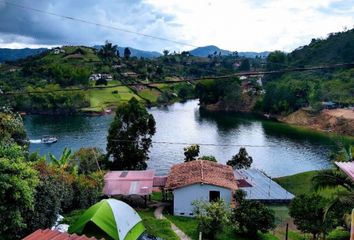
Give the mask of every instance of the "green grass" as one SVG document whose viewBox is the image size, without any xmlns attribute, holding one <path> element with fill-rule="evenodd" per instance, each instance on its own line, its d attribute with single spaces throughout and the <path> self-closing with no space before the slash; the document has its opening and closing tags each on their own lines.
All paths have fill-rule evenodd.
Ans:
<svg viewBox="0 0 354 240">
<path fill-rule="evenodd" d="M 312 183 L 312 178 L 320 171 L 308 171 L 310 172 L 306 172 L 293 175 L 272 179 L 274 180 L 284 188 L 295 195 L 308 194 L 314 193 L 316 192 L 313 188 Z M 339 189 L 324 189 L 322 190 L 316 191 L 320 195 L 327 198 L 331 198 Z"/>
<path fill-rule="evenodd" d="M 137 98 L 139 101 L 143 101 L 140 97 L 133 93 L 134 92 L 127 87 L 123 86 L 118 86 L 120 87 L 105 88 L 99 89 L 91 89 L 88 91 L 88 95 L 90 103 L 90 107 L 82 109 L 84 111 L 95 111 L 99 112 L 103 110 L 105 108 L 111 106 L 117 106 L 119 103 L 128 101 L 133 97 Z M 108 86 L 120 83 L 117 81 L 113 81 L 108 84 Z M 116 91 L 118 92 L 116 93 L 112 93 Z"/>
<path fill-rule="evenodd" d="M 143 221 L 144 226 L 146 227 L 146 231 L 150 234 L 163 239 L 170 240 L 177 240 L 179 239 L 177 235 L 175 234 L 171 228 L 170 222 L 167 220 L 160 220 L 155 218 L 153 214 L 153 210 L 150 209 L 146 211 L 138 211 L 139 214 Z"/>
<path fill-rule="evenodd" d="M 198 240 L 198 234 L 197 229 L 198 223 L 196 219 L 194 218 L 175 216 L 165 214 L 165 217 L 171 221 L 186 234 L 191 238 L 194 240 Z M 226 226 L 223 232 L 218 235 L 217 238 L 219 240 L 226 240 L 230 239 L 241 240 L 254 240 L 256 239 L 241 236 L 241 235 L 236 234 L 232 227 L 228 226 Z M 265 234 L 259 233 L 258 235 L 258 239 L 261 240 L 279 240 L 276 237 L 270 234 Z"/>
<path fill-rule="evenodd" d="M 153 103 L 157 102 L 157 98 L 160 96 L 160 92 L 155 89 L 151 89 L 147 88 L 143 90 L 138 92 L 139 95 L 143 98 L 148 100 Z"/>
</svg>

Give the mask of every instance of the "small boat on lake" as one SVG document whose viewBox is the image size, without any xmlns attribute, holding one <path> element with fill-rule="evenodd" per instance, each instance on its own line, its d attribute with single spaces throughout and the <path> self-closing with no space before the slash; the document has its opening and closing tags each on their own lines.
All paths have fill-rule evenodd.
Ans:
<svg viewBox="0 0 354 240">
<path fill-rule="evenodd" d="M 59 140 L 54 136 L 43 136 L 41 139 L 41 143 L 47 144 L 51 144 L 56 142 Z"/>
</svg>

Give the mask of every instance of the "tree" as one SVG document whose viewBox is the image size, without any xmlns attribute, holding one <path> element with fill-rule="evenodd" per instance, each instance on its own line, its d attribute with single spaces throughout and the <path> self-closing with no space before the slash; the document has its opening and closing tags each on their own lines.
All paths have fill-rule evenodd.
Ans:
<svg viewBox="0 0 354 240">
<path fill-rule="evenodd" d="M 332 228 L 332 224 L 331 219 L 328 218 L 324 219 L 326 203 L 325 199 L 318 195 L 299 195 L 293 199 L 290 205 L 289 211 L 290 217 L 294 218 L 294 222 L 299 230 L 303 232 L 312 234 L 314 240 L 318 238 L 321 233 L 325 233 Z"/>
<path fill-rule="evenodd" d="M 155 126 L 156 124 L 152 115 L 148 113 L 144 106 L 139 103 L 134 97 L 129 102 L 121 105 L 117 108 L 114 120 L 109 128 L 107 150 L 107 156 L 112 158 L 112 162 L 110 162 L 110 169 L 115 170 L 123 170 L 146 169 L 149 149 L 152 143 L 151 139 L 156 130 Z"/>
<path fill-rule="evenodd" d="M 203 156 L 198 158 L 198 160 L 205 160 L 215 162 L 217 162 L 217 160 L 214 156 L 210 155 L 205 155 Z"/>
<path fill-rule="evenodd" d="M 124 56 L 127 60 L 131 55 L 131 52 L 129 48 L 127 46 L 124 50 Z"/>
<path fill-rule="evenodd" d="M 238 190 L 235 194 L 236 204 L 237 202 L 237 207 L 233 211 L 231 217 L 231 221 L 234 225 L 235 229 L 243 234 L 254 237 L 257 235 L 258 231 L 265 233 L 274 228 L 275 226 L 274 222 L 275 222 L 274 212 L 266 207 L 262 203 L 255 201 L 245 200 L 246 194 L 243 190 Z"/>
<path fill-rule="evenodd" d="M 87 174 L 95 172 L 99 170 L 101 170 L 102 164 L 104 160 L 104 156 L 102 150 L 98 148 L 91 147 L 89 148 L 81 148 L 72 155 L 68 163 L 72 166 L 77 166 L 78 172 L 80 174 Z"/>
<path fill-rule="evenodd" d="M 27 147 L 28 146 L 27 137 L 22 119 L 20 115 L 13 112 L 9 108 L 5 107 L 0 107 L 0 143 L 15 143 L 21 146 Z"/>
<path fill-rule="evenodd" d="M 192 161 L 197 159 L 195 158 L 199 155 L 199 151 L 200 149 L 199 145 L 195 144 L 192 145 L 184 148 L 185 162 L 187 162 Z"/>
<path fill-rule="evenodd" d="M 5 239 L 12 239 L 20 238 L 27 226 L 26 223 L 26 214 L 34 208 L 35 189 L 39 182 L 37 172 L 31 168 L 29 163 L 25 162 L 23 158 L 10 158 L 4 157 L 0 159 L 0 231 L 0 235 Z"/>
<path fill-rule="evenodd" d="M 221 200 L 213 202 L 209 202 L 199 201 L 193 202 L 194 208 L 194 213 L 198 222 L 198 230 L 202 232 L 209 239 L 215 239 L 218 233 L 221 232 L 228 221 L 229 217 L 229 213 L 225 203 Z"/>
<path fill-rule="evenodd" d="M 247 169 L 251 167 L 253 160 L 254 159 L 250 156 L 248 154 L 245 148 L 241 147 L 238 154 L 234 155 L 231 160 L 230 159 L 227 163 L 227 165 L 229 165 L 236 169 L 240 169 L 244 168 Z"/>
<path fill-rule="evenodd" d="M 249 59 L 245 58 L 247 59 L 242 60 L 241 64 L 238 69 L 240 71 L 250 71 L 250 64 Z"/>
<path fill-rule="evenodd" d="M 163 50 L 163 52 L 164 56 L 168 56 L 169 52 L 169 50 Z"/>
<path fill-rule="evenodd" d="M 106 41 L 104 46 L 99 50 L 98 55 L 105 63 L 110 64 L 112 63 L 115 57 L 117 57 L 117 53 L 118 47 L 117 45 L 113 45 L 111 42 L 107 41 Z"/>
</svg>

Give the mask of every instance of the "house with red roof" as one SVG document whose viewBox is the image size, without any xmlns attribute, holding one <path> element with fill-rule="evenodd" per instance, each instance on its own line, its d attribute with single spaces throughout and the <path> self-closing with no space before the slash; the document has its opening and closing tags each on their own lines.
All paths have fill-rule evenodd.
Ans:
<svg viewBox="0 0 354 240">
<path fill-rule="evenodd" d="M 192 203 L 197 200 L 202 201 L 207 201 L 212 202 L 221 199 L 228 205 L 230 205 L 232 201 L 234 191 L 238 188 L 232 167 L 205 160 L 197 160 L 193 161 L 177 164 L 172 167 L 168 176 L 165 188 L 173 192 L 173 209 L 174 215 L 194 217 Z"/>
</svg>

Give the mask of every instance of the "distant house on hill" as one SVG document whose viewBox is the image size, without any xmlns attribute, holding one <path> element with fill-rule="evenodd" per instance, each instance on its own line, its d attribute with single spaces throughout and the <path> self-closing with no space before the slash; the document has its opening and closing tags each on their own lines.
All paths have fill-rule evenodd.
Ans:
<svg viewBox="0 0 354 240">
<path fill-rule="evenodd" d="M 53 51 L 54 55 L 55 54 L 65 53 L 65 50 L 60 48 L 54 48 Z"/>
<path fill-rule="evenodd" d="M 113 80 L 113 76 L 110 74 L 105 74 L 97 73 L 93 73 L 95 74 L 91 74 L 89 78 L 90 81 L 96 81 L 102 79 L 106 80 L 107 81 L 111 81 Z"/>
<path fill-rule="evenodd" d="M 173 205 L 173 209 L 174 215 L 193 217 L 193 207 L 192 203 L 197 200 L 210 201 L 214 201 L 219 199 L 223 199 L 226 205 L 230 205 L 232 200 L 233 194 L 237 187 L 237 186 L 232 167 L 210 161 L 200 160 L 193 161 L 177 164 L 172 167 L 167 178 L 166 189 L 172 191 L 174 196 Z"/>
<path fill-rule="evenodd" d="M 138 74 L 134 72 L 130 71 L 129 72 L 125 72 L 121 74 L 125 77 L 131 77 L 135 78 L 138 77 Z"/>
</svg>

